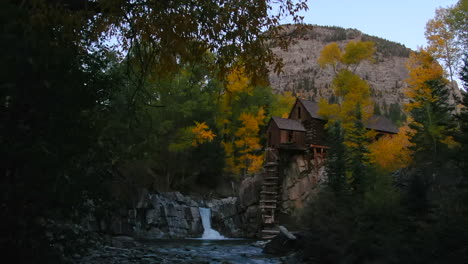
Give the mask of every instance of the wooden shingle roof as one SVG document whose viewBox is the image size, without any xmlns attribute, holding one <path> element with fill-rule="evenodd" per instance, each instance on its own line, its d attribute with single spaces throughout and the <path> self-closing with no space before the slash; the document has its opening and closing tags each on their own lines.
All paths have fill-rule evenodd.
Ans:
<svg viewBox="0 0 468 264">
<path fill-rule="evenodd" d="M 385 117 L 384 116 L 374 115 L 369 120 L 366 125 L 367 128 L 379 131 L 391 133 L 398 133 L 398 127 L 395 126 L 392 122 L 392 121 Z M 325 118 L 324 118 L 318 114 L 318 112 L 319 108 L 318 103 L 299 98 L 298 100 L 300 101 L 306 110 L 310 115 L 311 117 L 316 119 L 325 120 Z"/>
<path fill-rule="evenodd" d="M 300 121 L 291 119 L 287 119 L 273 116 L 272 119 L 273 123 L 274 121 L 279 128 L 279 129 L 286 130 L 300 131 L 305 132 L 306 130 Z"/>
<path fill-rule="evenodd" d="M 303 99 L 298 98 L 298 99 L 303 105 L 306 110 L 310 115 L 313 118 L 317 119 L 326 120 L 318 114 L 319 107 L 317 102 L 310 101 Z"/>
<path fill-rule="evenodd" d="M 393 133 L 397 134 L 399 130 L 398 127 L 393 124 L 392 121 L 385 117 L 384 116 L 374 115 L 368 121 L 366 125 L 367 128 L 372 129 L 378 131 Z"/>
</svg>

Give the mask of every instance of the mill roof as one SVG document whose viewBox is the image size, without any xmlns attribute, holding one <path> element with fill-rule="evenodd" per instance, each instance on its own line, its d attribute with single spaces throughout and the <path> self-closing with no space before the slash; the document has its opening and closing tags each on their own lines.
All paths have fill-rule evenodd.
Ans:
<svg viewBox="0 0 468 264">
<path fill-rule="evenodd" d="M 387 132 L 392 133 L 398 133 L 398 127 L 397 127 L 393 124 L 391 120 L 390 120 L 384 116 L 377 115 L 373 115 L 369 120 L 366 125 L 367 128 L 379 131 Z M 316 119 L 325 120 L 325 118 L 324 118 L 318 114 L 318 112 L 319 108 L 318 103 L 311 101 L 303 99 L 298 98 L 298 99 L 302 104 L 311 117 Z"/>
<path fill-rule="evenodd" d="M 273 116 L 272 119 L 273 123 L 274 121 L 279 128 L 279 129 L 286 130 L 300 131 L 305 132 L 306 130 L 300 121 L 291 119 L 287 119 Z"/>
<path fill-rule="evenodd" d="M 392 121 L 385 117 L 383 116 L 375 115 L 371 117 L 367 123 L 366 127 L 374 130 L 388 132 L 397 134 L 399 130 L 392 122 Z"/>
<path fill-rule="evenodd" d="M 318 114 L 319 107 L 318 103 L 311 101 L 303 99 L 298 98 L 298 99 L 303 105 L 306 110 L 310 115 L 313 118 L 324 120 L 326 120 Z"/>
</svg>

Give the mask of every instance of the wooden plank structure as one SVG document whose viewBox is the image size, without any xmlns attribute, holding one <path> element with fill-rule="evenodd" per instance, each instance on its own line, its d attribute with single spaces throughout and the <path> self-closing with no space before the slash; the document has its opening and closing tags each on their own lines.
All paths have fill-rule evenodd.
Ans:
<svg viewBox="0 0 468 264">
<path fill-rule="evenodd" d="M 261 211 L 262 222 L 261 239 L 270 239 L 279 233 L 277 226 L 278 222 L 276 217 L 279 206 L 280 189 L 279 168 L 279 158 L 277 149 L 271 148 L 267 148 L 265 154 L 265 158 L 263 180 L 260 196 L 260 203 L 259 207 Z"/>
</svg>

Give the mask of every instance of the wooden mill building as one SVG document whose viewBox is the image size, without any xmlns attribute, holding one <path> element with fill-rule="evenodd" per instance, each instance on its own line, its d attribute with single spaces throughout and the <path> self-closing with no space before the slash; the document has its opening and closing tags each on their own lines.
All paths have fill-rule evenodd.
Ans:
<svg viewBox="0 0 468 264">
<path fill-rule="evenodd" d="M 271 238 L 279 232 L 275 229 L 278 223 L 277 217 L 275 216 L 279 206 L 281 178 L 279 164 L 280 156 L 292 152 L 301 152 L 308 153 L 309 158 L 316 164 L 320 164 L 316 160 L 324 160 L 326 156 L 326 152 L 328 148 L 325 126 L 326 120 L 318 114 L 318 103 L 302 99 L 297 99 L 290 113 L 288 118 L 272 117 L 268 124 L 267 131 L 267 145 L 265 161 L 265 170 L 263 179 L 262 189 L 260 193 L 260 206 L 263 224 L 263 229 L 261 235 L 264 238 Z M 367 128 L 377 131 L 377 137 L 387 134 L 396 134 L 399 130 L 390 120 L 385 117 L 375 115 L 365 124 Z"/>
<path fill-rule="evenodd" d="M 318 114 L 318 103 L 302 99 L 297 99 L 290 113 L 288 118 L 272 117 L 267 128 L 267 147 L 277 149 L 289 149 L 306 150 L 312 147 L 326 147 L 327 143 L 325 127 L 326 120 Z M 375 130 L 378 136 L 385 134 L 394 134 L 398 133 L 398 129 L 390 120 L 383 116 L 373 115 L 365 126 L 369 129 Z"/>
</svg>

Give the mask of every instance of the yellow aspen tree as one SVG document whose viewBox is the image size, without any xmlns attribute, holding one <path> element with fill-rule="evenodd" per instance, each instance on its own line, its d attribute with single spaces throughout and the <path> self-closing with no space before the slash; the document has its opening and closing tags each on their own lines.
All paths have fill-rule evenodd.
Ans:
<svg viewBox="0 0 468 264">
<path fill-rule="evenodd" d="M 351 41 L 346 44 L 343 51 L 336 42 L 331 43 L 327 45 L 323 48 L 317 61 L 321 68 L 325 68 L 331 65 L 336 75 L 340 70 L 345 69 L 352 70 L 354 73 L 359 64 L 364 61 L 368 61 L 372 62 L 376 50 L 374 42 L 368 41 Z"/>
<path fill-rule="evenodd" d="M 260 170 L 262 164 L 263 158 L 263 154 L 257 154 L 262 147 L 260 143 L 259 133 L 260 131 L 260 126 L 264 124 L 265 114 L 263 108 L 260 108 L 258 113 L 254 114 L 248 113 L 242 113 L 238 119 L 242 122 L 242 126 L 236 131 L 235 135 L 237 139 L 235 142 L 235 146 L 239 154 L 237 160 L 237 166 L 241 172 L 245 175 L 248 173 L 254 173 Z"/>
<path fill-rule="evenodd" d="M 450 21 L 451 13 L 449 8 L 437 8 L 435 17 L 427 22 L 425 34 L 428 44 L 427 51 L 435 58 L 441 61 L 444 65 L 449 74 L 450 80 L 452 83 L 454 72 L 458 69 L 460 60 L 462 56 L 463 46 L 458 43 L 456 31 L 452 27 Z"/>
<path fill-rule="evenodd" d="M 371 163 L 378 165 L 382 169 L 387 172 L 392 172 L 398 169 L 408 167 L 413 159 L 411 159 L 412 151 L 408 148 L 412 145 L 409 140 L 408 136 L 410 133 L 410 129 L 408 126 L 404 126 L 399 129 L 398 134 L 394 135 L 385 135 L 370 144 L 369 149 L 369 156 Z"/>
<path fill-rule="evenodd" d="M 356 118 L 355 114 L 356 106 L 359 105 L 361 109 L 362 119 L 364 123 L 372 116 L 373 110 L 373 103 L 370 96 L 370 89 L 368 84 L 357 75 L 343 68 L 332 81 L 332 87 L 335 95 L 338 99 L 338 103 L 334 104 L 330 104 L 325 99 L 319 100 L 319 114 L 332 122 L 340 121 L 345 131 L 352 128 L 352 126 Z"/>
<path fill-rule="evenodd" d="M 426 50 L 420 49 L 417 53 L 415 52 L 411 53 L 406 65 L 409 71 L 409 76 L 406 81 L 408 85 L 408 89 L 404 93 L 411 101 L 405 105 L 405 110 L 408 112 L 416 108 L 421 108 L 423 102 L 436 102 L 439 98 L 435 97 L 428 82 L 434 80 L 443 79 L 444 70 L 443 69 L 433 56 Z"/>
<path fill-rule="evenodd" d="M 212 142 L 216 135 L 210 130 L 208 126 L 205 122 L 201 122 L 201 123 L 195 121 L 195 126 L 191 127 L 191 132 L 193 133 L 193 137 L 191 145 L 195 147 L 206 142 Z"/>
<path fill-rule="evenodd" d="M 324 68 L 328 66 L 332 66 L 333 69 L 336 74 L 337 69 L 336 68 L 338 63 L 341 61 L 342 57 L 342 52 L 338 44 L 339 43 L 334 42 L 327 45 L 323 48 L 317 61 L 320 67 Z"/>
<path fill-rule="evenodd" d="M 177 136 L 169 145 L 169 151 L 175 153 L 184 151 L 192 147 L 197 147 L 202 144 L 213 141 L 216 136 L 205 122 L 198 122 L 194 121 L 195 125 L 183 128 L 178 131 Z"/>
<path fill-rule="evenodd" d="M 324 47 L 318 61 L 321 67 L 325 67 L 332 66 L 336 74 L 332 82 L 332 86 L 334 94 L 338 99 L 338 104 L 329 104 L 326 100 L 322 99 L 319 103 L 319 114 L 334 122 L 339 120 L 345 129 L 350 129 L 355 119 L 356 106 L 359 105 L 362 116 L 362 121 L 366 122 L 373 112 L 373 103 L 370 96 L 370 87 L 362 78 L 353 72 L 362 61 L 372 61 L 375 50 L 375 44 L 372 42 L 354 41 L 350 41 L 342 51 L 337 43 L 332 43 Z M 352 71 L 348 68 L 354 66 Z"/>
<path fill-rule="evenodd" d="M 254 107 L 250 109 L 244 109 L 239 107 L 241 97 L 252 96 L 254 87 L 249 77 L 242 67 L 236 66 L 231 71 L 226 79 L 225 92 L 221 97 L 220 110 L 220 115 L 218 119 L 218 125 L 223 134 L 223 144 L 225 155 L 225 172 L 234 176 L 244 175 L 257 172 L 261 168 L 263 160 L 263 155 L 259 153 L 262 147 L 260 143 L 260 126 L 264 124 L 266 116 L 263 108 Z M 282 103 L 287 103 L 290 98 L 284 98 Z"/>
</svg>

